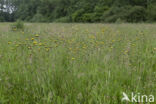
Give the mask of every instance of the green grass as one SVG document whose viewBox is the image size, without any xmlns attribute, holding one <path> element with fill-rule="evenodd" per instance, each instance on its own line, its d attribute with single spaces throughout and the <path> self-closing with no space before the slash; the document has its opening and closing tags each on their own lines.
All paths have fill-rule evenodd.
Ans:
<svg viewBox="0 0 156 104">
<path fill-rule="evenodd" d="M 156 24 L 31 24 L 27 23 L 24 31 L 11 31 L 9 27 L 11 23 L 1 23 L 0 26 L 0 104 L 125 104 L 125 102 L 121 102 L 122 92 L 126 92 L 130 96 L 131 92 L 149 95 L 150 94 L 156 96 Z"/>
</svg>

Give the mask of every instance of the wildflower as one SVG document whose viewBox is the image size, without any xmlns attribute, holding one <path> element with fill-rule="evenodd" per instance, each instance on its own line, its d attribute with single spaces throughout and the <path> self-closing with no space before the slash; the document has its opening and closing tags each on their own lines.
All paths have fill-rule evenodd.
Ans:
<svg viewBox="0 0 156 104">
<path fill-rule="evenodd" d="M 39 43 L 39 46 L 42 46 L 42 43 Z"/>
<path fill-rule="evenodd" d="M 112 40 L 112 42 L 115 42 L 115 40 Z"/>
<path fill-rule="evenodd" d="M 34 38 L 31 38 L 31 40 L 34 40 Z"/>
<path fill-rule="evenodd" d="M 16 44 L 16 47 L 20 46 L 18 45 L 20 44 Z"/>
<path fill-rule="evenodd" d="M 50 49 L 51 48 L 46 48 L 47 53 Z"/>
<path fill-rule="evenodd" d="M 11 44 L 11 42 L 8 42 L 8 44 Z"/>
<path fill-rule="evenodd" d="M 126 54 L 128 53 L 128 50 L 127 50 L 123 53 Z"/>
<path fill-rule="evenodd" d="M 156 48 L 153 49 L 156 51 Z"/>
<path fill-rule="evenodd" d="M 31 47 L 28 47 L 28 49 L 31 49 Z"/>
<path fill-rule="evenodd" d="M 39 37 L 38 33 L 37 35 L 36 33 L 35 37 Z"/>
<path fill-rule="evenodd" d="M 68 49 L 72 51 L 72 48 L 70 48 Z"/>
<path fill-rule="evenodd" d="M 73 58 L 72 56 L 72 60 L 75 60 L 74 56 Z"/>
<path fill-rule="evenodd" d="M 37 41 L 34 41 L 33 44 L 36 45 L 37 45 Z"/>
</svg>

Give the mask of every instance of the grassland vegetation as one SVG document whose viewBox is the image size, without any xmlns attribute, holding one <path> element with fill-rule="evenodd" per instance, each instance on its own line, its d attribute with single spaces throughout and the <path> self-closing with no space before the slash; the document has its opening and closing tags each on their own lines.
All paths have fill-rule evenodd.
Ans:
<svg viewBox="0 0 156 104">
<path fill-rule="evenodd" d="M 125 104 L 125 102 L 121 102 L 122 92 L 129 94 L 133 92 L 144 94 L 152 94 L 156 97 L 156 28 L 155 24 L 89 24 L 57 24 L 53 23 L 45 24 L 38 23 L 34 24 L 26 23 L 24 30 L 14 31 L 10 31 L 10 23 L 1 23 L 0 26 L 0 103 L 5 104 Z"/>
</svg>

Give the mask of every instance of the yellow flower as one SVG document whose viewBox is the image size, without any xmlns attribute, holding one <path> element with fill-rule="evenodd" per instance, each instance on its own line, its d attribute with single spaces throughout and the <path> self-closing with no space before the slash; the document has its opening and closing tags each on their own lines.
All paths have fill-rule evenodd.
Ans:
<svg viewBox="0 0 156 104">
<path fill-rule="evenodd" d="M 38 33 L 37 35 L 36 33 L 35 37 L 39 37 Z"/>
<path fill-rule="evenodd" d="M 112 42 L 115 42 L 115 40 L 112 40 Z"/>
<path fill-rule="evenodd" d="M 11 42 L 8 42 L 8 44 L 11 44 Z"/>
<path fill-rule="evenodd" d="M 72 48 L 70 48 L 68 49 L 72 51 Z"/>
<path fill-rule="evenodd" d="M 75 60 L 74 56 L 73 58 L 72 56 L 72 60 Z"/>
<path fill-rule="evenodd" d="M 28 49 L 31 49 L 31 47 L 28 47 Z"/>
<path fill-rule="evenodd" d="M 18 44 L 15 46 L 18 47 L 20 45 Z"/>
<path fill-rule="evenodd" d="M 36 45 L 37 45 L 37 41 L 34 41 L 33 44 Z"/>
<path fill-rule="evenodd" d="M 126 50 L 125 49 L 124 54 L 127 54 L 128 52 L 128 50 Z"/>
<path fill-rule="evenodd" d="M 42 43 L 39 43 L 39 46 L 42 46 Z"/>
<path fill-rule="evenodd" d="M 156 51 L 156 48 L 153 49 Z"/>
<path fill-rule="evenodd" d="M 46 48 L 47 53 L 50 49 L 51 48 Z"/>
<path fill-rule="evenodd" d="M 31 38 L 31 40 L 34 40 L 34 38 Z"/>
</svg>

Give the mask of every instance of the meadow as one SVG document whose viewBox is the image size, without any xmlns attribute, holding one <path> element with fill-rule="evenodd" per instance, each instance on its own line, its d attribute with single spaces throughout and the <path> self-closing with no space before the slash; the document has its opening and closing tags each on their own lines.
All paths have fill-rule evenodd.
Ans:
<svg viewBox="0 0 156 104">
<path fill-rule="evenodd" d="M 25 23 L 25 28 L 23 31 L 17 30 L 13 31 L 9 28 L 11 23 L 0 23 L 0 104 L 123 104 L 127 103 L 121 101 L 123 96 L 122 93 L 125 92 L 130 96 L 131 92 L 149 95 L 151 94 L 156 97 L 156 24 L 81 24 L 71 23 L 67 24 L 59 23 Z"/>
</svg>

